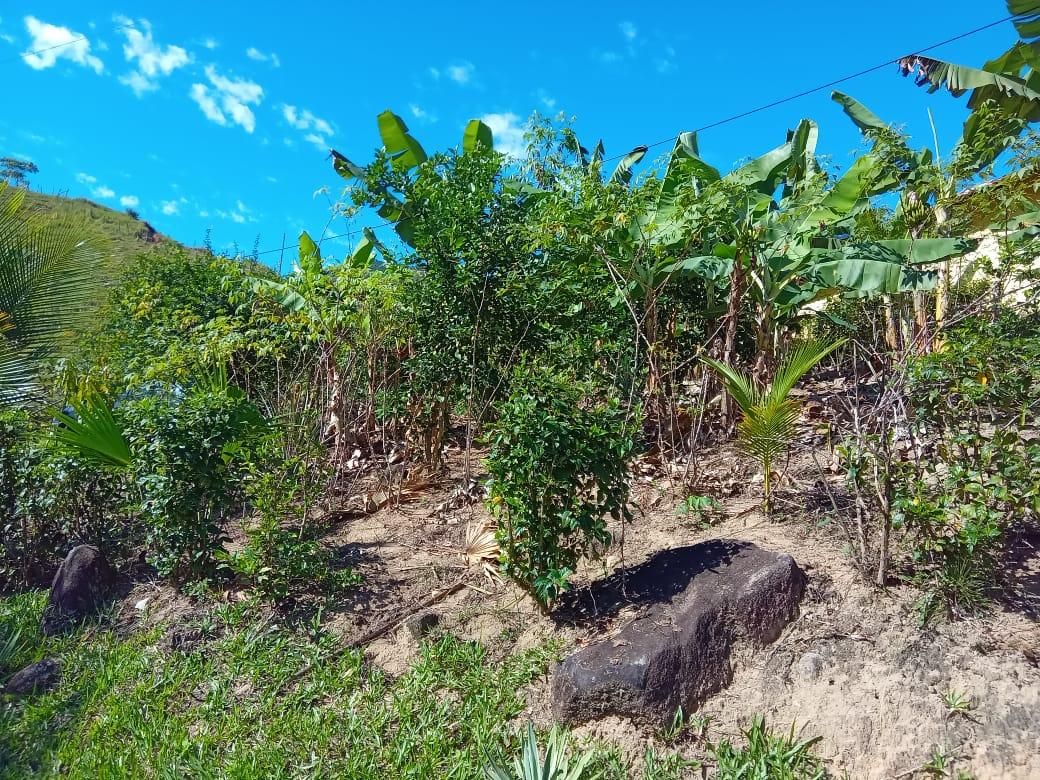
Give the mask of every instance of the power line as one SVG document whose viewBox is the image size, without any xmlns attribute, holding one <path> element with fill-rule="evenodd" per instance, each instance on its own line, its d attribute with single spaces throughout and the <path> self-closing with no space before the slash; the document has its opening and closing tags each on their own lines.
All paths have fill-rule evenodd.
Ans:
<svg viewBox="0 0 1040 780">
<path fill-rule="evenodd" d="M 797 93 L 696 128 L 693 132 L 700 132 L 718 127 L 824 90 L 877 71 L 897 63 L 901 57 L 896 57 L 870 67 Z M 914 53 L 923 53 L 964 39 L 1019 17 L 1015 13 L 944 40 L 916 50 Z M 366 228 L 361 228 L 323 237 L 317 243 L 343 238 L 362 233 Z M 647 150 L 674 141 L 680 136 L 677 134 L 647 145 Z M 396 221 L 387 221 L 367 228 L 371 230 L 392 226 L 409 218 L 408 216 Z M 299 244 L 289 247 L 281 247 L 256 253 L 256 256 L 297 248 Z M 628 154 L 626 153 L 603 159 L 606 162 L 620 159 Z M 1040 10 L 1039 3 L 1034 10 Z"/>
<path fill-rule="evenodd" d="M 870 67 L 794 94 L 710 123 L 697 128 L 692 132 L 701 132 L 727 124 L 827 89 L 874 72 L 897 63 L 901 57 L 896 57 Z M 1030 10 L 1007 16 L 944 40 L 916 50 L 917 55 L 956 42 L 1020 17 L 1040 11 L 1040 3 Z M 46 48 L 22 53 L 10 59 L 0 60 L 2 64 L 76 43 L 87 39 L 86 35 Z M 341 233 L 324 236 L 317 241 L 319 245 L 327 241 L 362 234 L 366 227 Z M 287 249 L 298 249 L 299 245 L 285 246 L 284 241 L 282 246 L 254 253 L 254 257 L 283 251 Z M 677 134 L 645 146 L 648 150 L 674 141 L 680 136 Z M 367 228 L 372 230 L 395 225 L 408 218 L 407 216 L 397 221 L 386 221 Z M 603 163 L 618 160 L 628 154 L 624 153 L 603 159 Z M 121 25 L 114 29 L 136 29 L 134 25 Z"/>
<path fill-rule="evenodd" d="M 702 132 L 810 95 L 877 71 L 898 63 L 902 56 L 897 57 L 845 76 L 763 105 L 725 118 L 697 128 L 692 132 Z M 961 40 L 1017 18 L 1023 14 L 1013 14 L 917 50 L 913 54 L 926 52 Z M 647 145 L 648 149 L 674 141 L 678 138 L 678 134 Z M 626 153 L 605 159 L 604 162 L 621 159 Z M 1040 3 L 1031 11 L 1023 12 L 1027 14 L 1040 9 Z"/>
</svg>

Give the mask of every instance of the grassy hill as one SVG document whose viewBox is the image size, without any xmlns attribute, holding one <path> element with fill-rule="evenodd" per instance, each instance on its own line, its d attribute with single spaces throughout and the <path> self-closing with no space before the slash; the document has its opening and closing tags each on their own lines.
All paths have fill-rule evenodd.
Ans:
<svg viewBox="0 0 1040 780">
<path fill-rule="evenodd" d="M 110 243 L 112 254 L 118 259 L 128 259 L 142 253 L 153 252 L 160 249 L 181 246 L 178 242 L 156 231 L 147 221 L 135 218 L 124 211 L 119 211 L 83 198 L 72 198 L 27 191 L 24 204 L 36 211 L 60 219 L 84 223 L 104 236 Z"/>
</svg>

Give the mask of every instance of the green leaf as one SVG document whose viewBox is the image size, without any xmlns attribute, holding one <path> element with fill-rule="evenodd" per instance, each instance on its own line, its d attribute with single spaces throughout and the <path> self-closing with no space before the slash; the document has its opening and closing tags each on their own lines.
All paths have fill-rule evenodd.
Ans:
<svg viewBox="0 0 1040 780">
<path fill-rule="evenodd" d="M 889 126 L 862 103 L 848 95 L 838 91 L 833 91 L 830 98 L 840 104 L 845 113 L 861 131 L 885 129 Z"/>
<path fill-rule="evenodd" d="M 116 467 L 126 467 L 131 463 L 132 455 L 122 429 L 116 420 L 107 402 L 99 394 L 92 394 L 80 402 L 72 405 L 77 416 L 73 417 L 63 412 L 58 412 L 56 416 L 62 427 L 56 430 L 54 436 L 84 458 Z"/>
<path fill-rule="evenodd" d="M 340 176 L 349 181 L 355 179 L 362 180 L 365 175 L 365 170 L 352 162 L 346 157 L 334 149 L 331 152 L 334 164 L 334 169 Z"/>
<path fill-rule="evenodd" d="M 379 132 L 386 150 L 406 171 L 421 164 L 427 160 L 427 156 L 421 145 L 409 132 L 407 126 L 402 119 L 391 111 L 387 110 L 378 115 Z"/>
<path fill-rule="evenodd" d="M 493 133 L 490 127 L 479 119 L 473 119 L 468 123 L 464 132 L 463 141 L 463 153 L 471 153 L 481 147 L 487 151 L 493 151 Z"/>
<path fill-rule="evenodd" d="M 778 188 L 792 159 L 793 144 L 789 141 L 784 144 L 747 163 L 726 175 L 725 180 L 752 188 L 764 195 L 772 195 Z"/>
<path fill-rule="evenodd" d="M 1028 41 L 1034 41 L 1040 37 L 1040 4 L 1035 0 L 1006 0 L 1007 11 L 1015 17 L 1013 21 L 1021 39 Z"/>
<path fill-rule="evenodd" d="M 944 87 L 955 97 L 959 97 L 969 90 L 973 93 L 969 105 L 973 107 L 988 99 L 996 99 L 1000 102 L 1007 102 L 1007 98 L 1017 98 L 1031 102 L 1040 101 L 1040 93 L 1033 89 L 1021 78 L 955 64 L 921 55 L 908 55 L 897 62 L 905 75 L 914 75 L 918 86 L 927 86 L 930 94 Z"/>
<path fill-rule="evenodd" d="M 812 270 L 814 285 L 811 289 L 816 292 L 805 300 L 819 299 L 819 291 L 830 291 L 835 294 L 844 290 L 861 297 L 878 294 L 893 294 L 934 289 L 937 281 L 937 273 L 926 271 L 902 264 L 900 255 L 892 250 L 875 244 L 862 244 L 838 250 L 818 250 L 813 252 L 815 263 Z"/>
<path fill-rule="evenodd" d="M 617 183 L 628 186 L 632 178 L 632 168 L 644 158 L 647 152 L 647 146 L 640 146 L 633 149 L 623 157 L 616 167 L 609 180 L 611 184 Z"/>
<path fill-rule="evenodd" d="M 302 231 L 299 240 L 299 265 L 302 271 L 306 274 L 313 275 L 320 274 L 322 269 L 322 265 L 320 249 L 306 231 Z"/>
<path fill-rule="evenodd" d="M 905 239 L 883 240 L 872 242 L 873 245 L 891 250 L 904 262 L 914 265 L 925 265 L 952 257 L 956 257 L 972 251 L 977 247 L 978 241 L 973 239 L 959 238 L 940 238 L 936 239 Z"/>
</svg>

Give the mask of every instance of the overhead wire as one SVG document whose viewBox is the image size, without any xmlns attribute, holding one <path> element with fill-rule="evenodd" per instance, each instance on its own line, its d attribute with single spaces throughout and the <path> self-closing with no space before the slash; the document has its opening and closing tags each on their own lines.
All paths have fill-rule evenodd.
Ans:
<svg viewBox="0 0 1040 780">
<path fill-rule="evenodd" d="M 904 54 L 875 65 L 745 111 L 724 118 L 696 128 L 693 132 L 698 133 L 727 124 L 861 77 L 898 63 Z M 1024 14 L 1014 14 L 974 28 L 954 36 L 915 50 L 912 54 L 919 54 L 936 49 L 972 36 L 1017 18 L 1021 18 Z M 372 230 L 395 225 L 409 218 L 405 217 L 400 220 L 383 222 L 366 228 L 355 229 L 323 237 L 318 243 L 361 234 L 367 229 Z M 680 134 L 676 134 L 667 138 L 645 145 L 648 150 L 677 140 Z M 625 153 L 603 159 L 603 163 L 623 158 L 630 153 Z M 278 248 L 255 253 L 255 257 L 285 250 Z M 1034 9 L 1026 14 L 1040 11 L 1040 3 Z M 299 248 L 296 244 L 285 249 Z"/>
<path fill-rule="evenodd" d="M 802 98 L 864 76 L 895 64 L 905 55 L 901 55 L 872 66 L 793 94 L 695 128 L 693 132 L 698 133 L 727 124 Z M 1012 14 L 916 50 L 912 54 L 921 54 L 967 38 L 1004 23 L 1040 11 L 1040 2 L 1033 9 L 1017 14 Z M 323 236 L 316 242 L 320 245 L 324 242 L 361 234 L 366 230 L 373 230 L 396 225 L 409 218 L 407 216 L 397 220 L 390 220 L 374 225 Z M 1 64 L 39 54 L 86 40 L 88 36 L 81 36 L 62 43 L 32 51 L 23 52 L 12 58 L 0 60 Z M 253 257 L 300 248 L 298 244 L 283 246 L 252 253 Z M 644 146 L 649 150 L 677 140 L 681 134 L 676 134 Z M 618 160 L 626 156 L 626 153 L 604 158 L 603 163 Z M 135 25 L 121 25 L 115 29 L 135 29 Z"/>
</svg>

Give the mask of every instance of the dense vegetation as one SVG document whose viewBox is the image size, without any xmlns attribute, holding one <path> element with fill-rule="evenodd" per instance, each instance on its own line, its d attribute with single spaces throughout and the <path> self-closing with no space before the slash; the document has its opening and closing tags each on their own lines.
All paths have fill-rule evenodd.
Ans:
<svg viewBox="0 0 1040 780">
<path fill-rule="evenodd" d="M 465 453 L 463 484 L 485 471 L 499 569 L 550 609 L 584 556 L 601 554 L 629 515 L 630 469 L 639 457 L 687 476 L 691 492 L 699 459 L 735 434 L 762 481 L 765 513 L 781 512 L 772 497 L 802 409 L 790 392 L 818 364 L 845 378 L 827 434 L 847 475 L 849 556 L 879 588 L 897 581 L 919 587 L 922 622 L 982 611 L 999 587 L 1006 540 L 1040 515 L 1040 444 L 1035 440 L 1040 384 L 1040 311 L 1036 303 L 1037 166 L 1030 121 L 1037 99 L 1017 73 L 1010 93 L 978 85 L 962 141 L 943 163 L 845 94 L 834 100 L 864 133 L 865 151 L 843 171 L 829 170 L 815 154 L 819 128 L 804 119 L 778 147 L 723 174 L 702 160 L 694 134 L 680 133 L 670 153 L 636 171 L 648 152 L 641 146 L 609 164 L 601 144 L 589 152 L 568 124 L 534 118 L 526 157 L 512 161 L 495 152 L 489 128 L 474 120 L 458 148 L 429 155 L 395 114 L 379 115 L 380 147 L 365 166 L 334 153 L 334 170 L 348 182 L 337 213 L 349 219 L 374 209 L 386 233 L 366 228 L 354 253 L 334 261 L 304 232 L 294 270 L 282 278 L 252 261 L 160 244 L 131 258 L 90 224 L 51 220 L 10 188 L 0 198 L 0 590 L 13 594 L 0 609 L 0 678 L 49 652 L 66 654 L 72 680 L 52 696 L 0 709 L 0 760 L 17 769 L 79 775 L 222 773 L 369 777 L 473 776 L 513 747 L 511 719 L 523 711 L 518 689 L 545 670 L 553 648 L 491 663 L 480 647 L 446 638 L 426 645 L 421 663 L 396 681 L 367 669 L 358 653 L 339 653 L 323 630 L 253 629 L 237 607 L 213 610 L 208 630 L 221 638 L 217 659 L 186 652 L 158 665 L 145 649 L 155 637 L 101 634 L 48 641 L 35 635 L 42 587 L 71 545 L 94 543 L 124 572 L 163 579 L 200 596 L 230 582 L 285 612 L 352 588 L 358 577 L 318 541 L 324 517 L 345 503 L 364 468 L 392 495 L 412 480 L 444 474 L 449 443 Z M 724 741 L 713 748 L 720 777 L 817 776 L 808 745 L 771 735 L 757 722 L 746 735 L 749 751 Z M 197 712 L 166 709 L 169 696 L 195 689 Z M 992 239 L 989 256 L 970 256 L 982 227 Z M 749 774 L 774 751 L 792 763 Z M 611 776 L 608 747 L 587 764 Z M 647 777 L 678 776 L 674 763 Z"/>
</svg>

